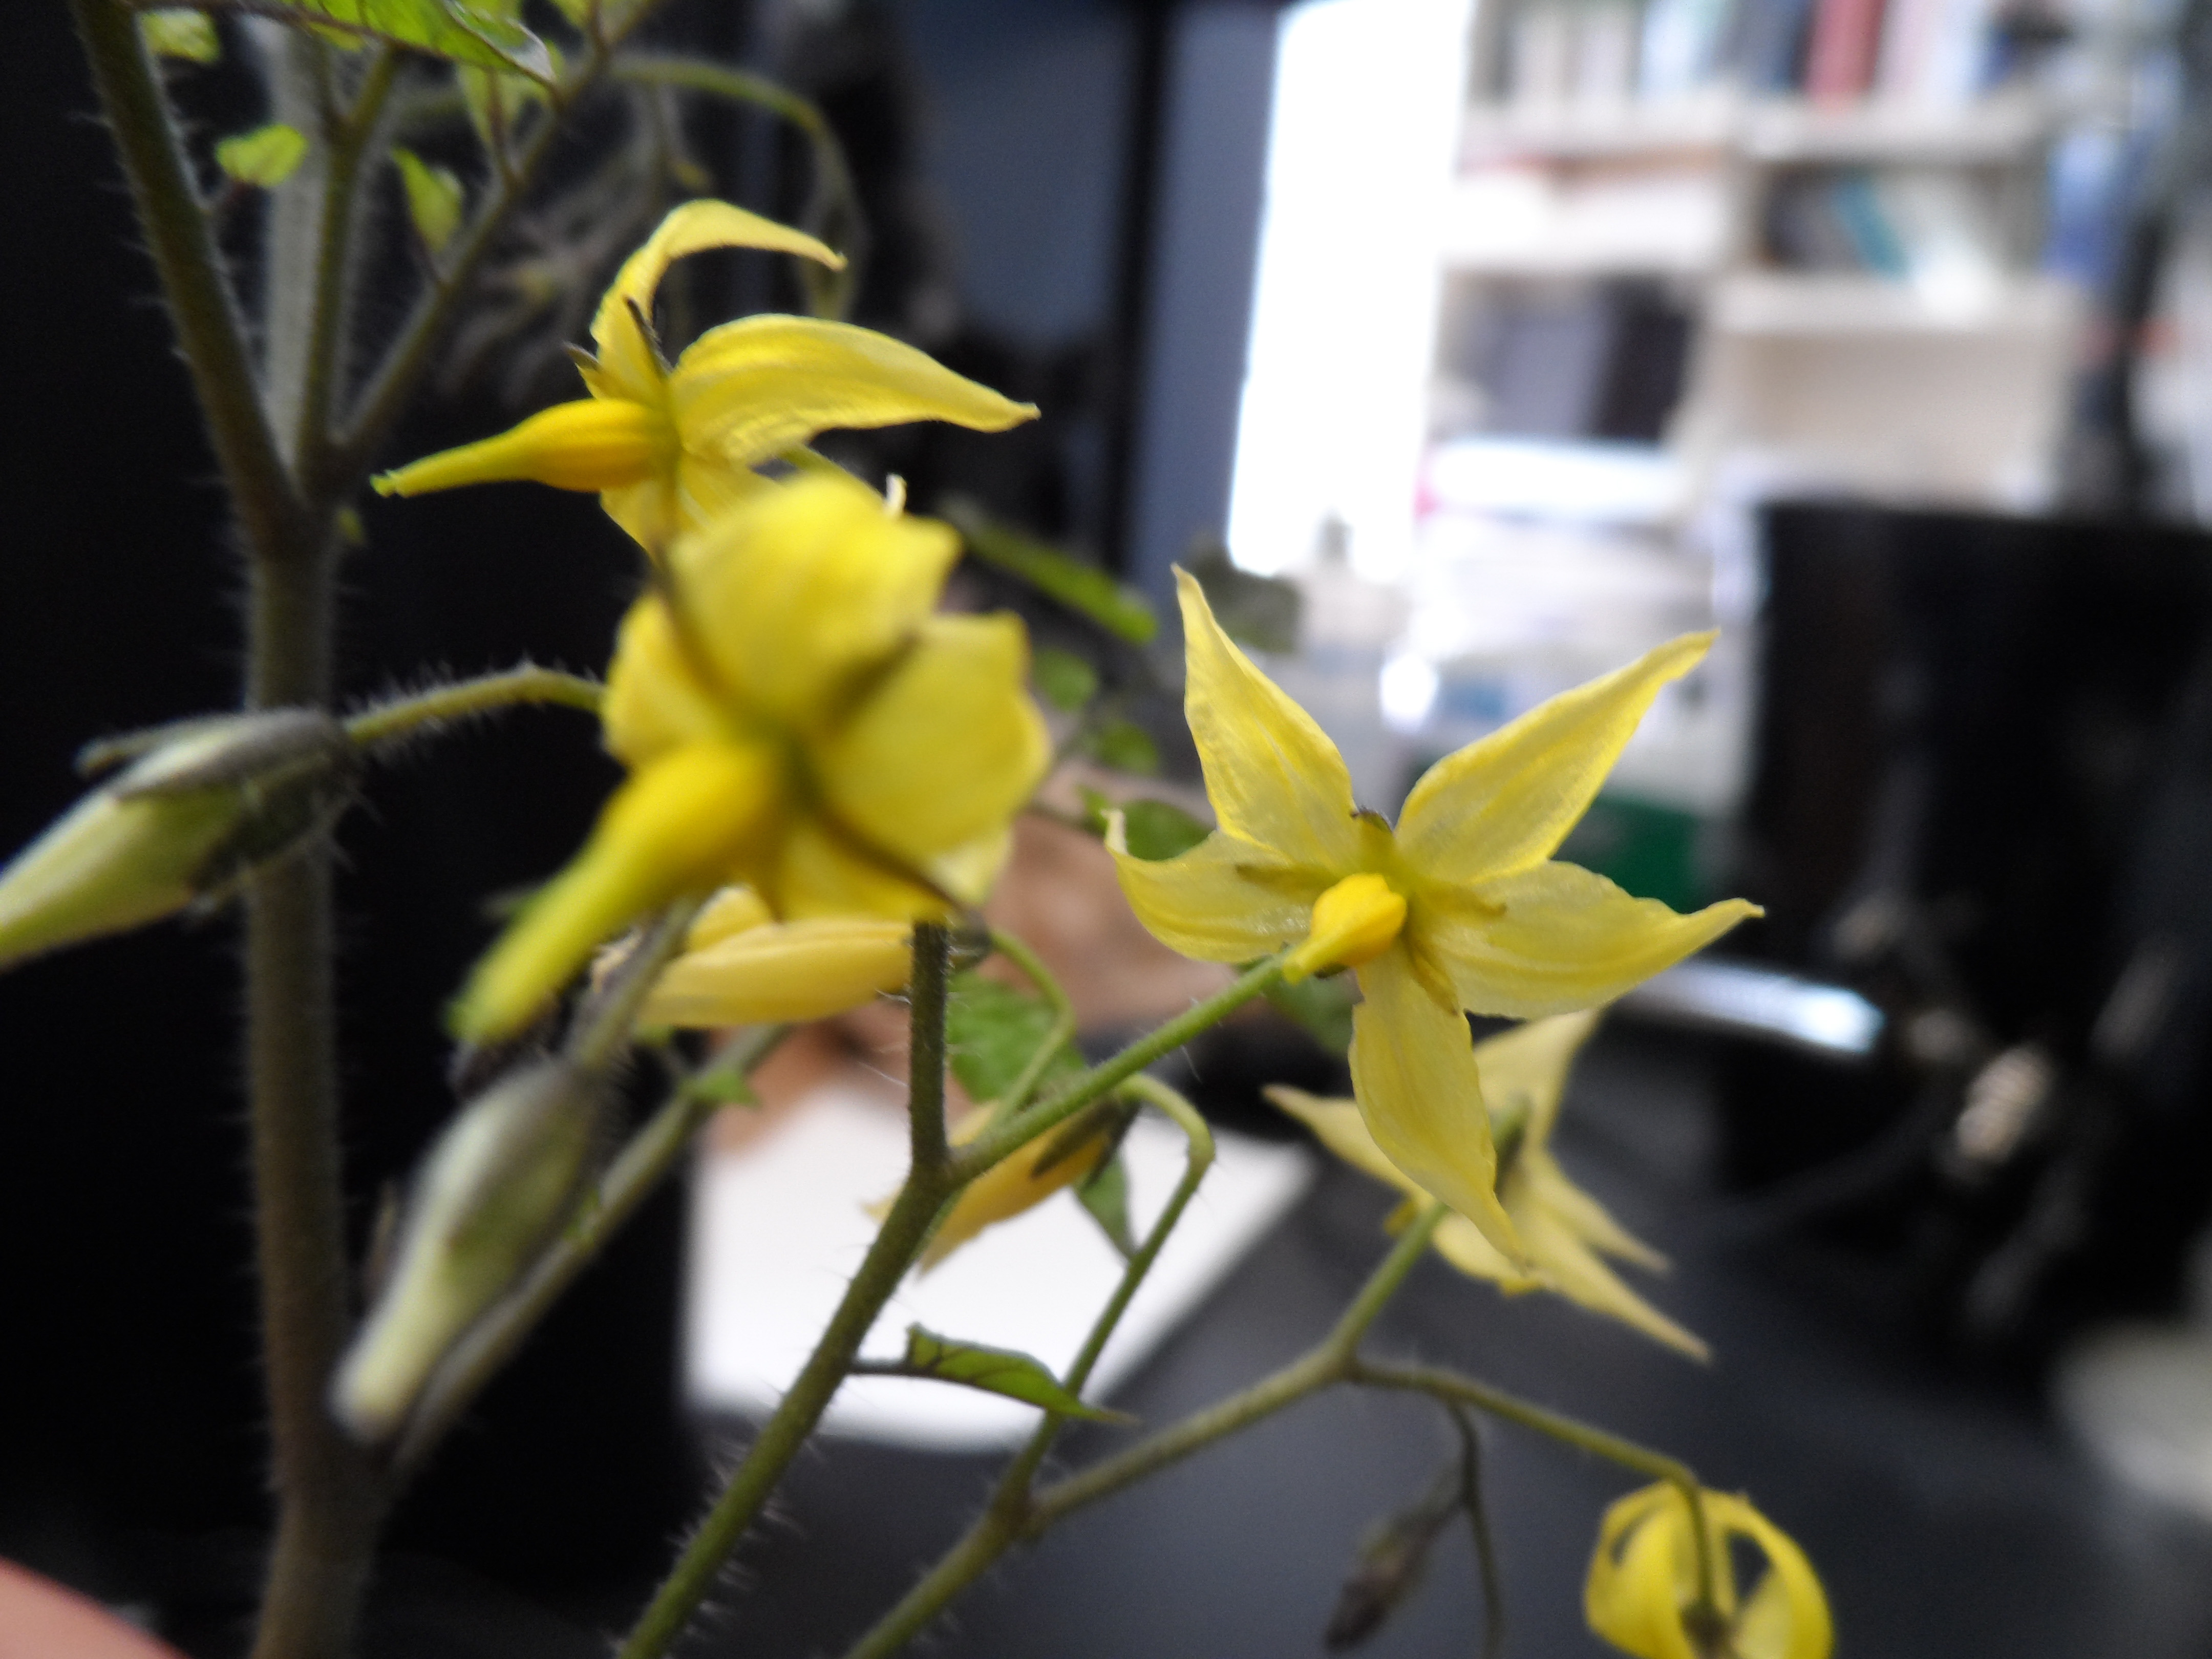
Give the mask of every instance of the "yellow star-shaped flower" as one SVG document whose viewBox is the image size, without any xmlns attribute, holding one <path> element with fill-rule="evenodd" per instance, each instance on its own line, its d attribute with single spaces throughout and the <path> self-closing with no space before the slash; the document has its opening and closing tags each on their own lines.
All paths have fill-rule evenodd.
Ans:
<svg viewBox="0 0 2212 1659">
<path fill-rule="evenodd" d="M 656 558 L 676 535 L 701 526 L 764 484 L 754 468 L 832 428 L 873 428 L 932 418 L 994 433 L 1035 417 L 1037 411 L 946 369 L 922 353 L 883 334 L 842 323 L 773 313 L 746 318 L 708 331 L 669 367 L 650 328 L 656 289 L 669 266 L 680 257 L 717 247 L 749 247 L 787 252 L 839 269 L 843 258 L 809 235 L 716 200 L 679 205 L 624 264 L 600 303 L 592 330 L 597 356 L 577 356 L 590 397 L 544 410 L 503 434 L 417 460 L 374 480 L 380 494 L 410 495 L 491 481 L 533 481 L 568 489 L 599 491 L 607 513 Z"/>
<path fill-rule="evenodd" d="M 1714 1574 L 1715 1629 L 1692 1631 L 1698 1585 L 1694 1529 L 1688 1502 L 1678 1488 L 1662 1481 L 1626 1496 L 1607 1509 L 1585 1585 L 1585 1616 L 1594 1632 L 1638 1659 L 1826 1659 L 1833 1648 L 1833 1621 L 1819 1578 L 1800 1547 L 1742 1498 L 1710 1491 L 1701 1493 Z M 1765 1557 L 1766 1567 L 1747 1598 L 1739 1595 L 1730 1542 L 1743 1539 Z"/>
<path fill-rule="evenodd" d="M 1509 1294 L 1548 1289 L 1701 1360 L 1709 1355 L 1705 1344 L 1637 1296 L 1607 1264 L 1606 1255 L 1663 1271 L 1666 1259 L 1624 1230 L 1597 1200 L 1571 1182 L 1548 1149 L 1572 1060 L 1600 1017 L 1588 1012 L 1531 1023 L 1475 1044 L 1474 1057 L 1494 1128 L 1517 1126 L 1517 1142 L 1497 1184 L 1497 1195 L 1525 1252 L 1525 1267 L 1510 1261 L 1463 1215 L 1448 1215 L 1432 1237 L 1435 1249 L 1462 1272 L 1492 1281 Z M 1432 1197 L 1382 1155 L 1354 1101 L 1322 1099 L 1285 1086 L 1266 1091 L 1273 1103 L 1307 1124 L 1334 1154 L 1407 1194 L 1407 1202 L 1391 1218 L 1394 1227 L 1408 1222 Z"/>
<path fill-rule="evenodd" d="M 1355 805 L 1343 759 L 1316 723 L 1254 666 L 1219 629 L 1196 581 L 1178 572 L 1188 664 L 1186 711 L 1219 827 L 1205 842 L 1172 860 L 1150 863 L 1115 849 L 1121 885 L 1140 921 L 1170 947 L 1202 960 L 1245 962 L 1304 939 L 1290 966 L 1293 975 L 1354 967 L 1364 1000 L 1355 1011 L 1351 1060 L 1356 1098 L 1376 1145 L 1403 1175 L 1467 1218 L 1511 1261 L 1525 1260 L 1522 1244 L 1494 1190 L 1497 1159 L 1463 1011 L 1530 1019 L 1596 1006 L 1711 941 L 1757 908 L 1731 900 L 1684 916 L 1551 855 L 1584 811 L 1656 692 L 1700 659 L 1712 635 L 1684 635 L 1623 669 L 1560 696 L 1433 766 L 1414 787 L 1396 826 Z"/>
<path fill-rule="evenodd" d="M 678 896 L 748 883 L 781 919 L 861 915 L 908 922 L 979 902 L 1006 854 L 1010 820 L 1040 781 L 1050 756 L 1045 725 L 1026 691 L 1027 638 L 1018 617 L 932 614 L 959 545 L 949 526 L 903 516 L 843 476 L 817 475 L 764 492 L 672 547 L 664 583 L 634 606 L 622 625 L 602 714 L 608 748 L 631 769 L 577 858 L 534 898 L 474 973 L 454 1012 L 456 1032 L 478 1042 L 511 1033 L 526 1022 L 606 938 Z"/>
</svg>

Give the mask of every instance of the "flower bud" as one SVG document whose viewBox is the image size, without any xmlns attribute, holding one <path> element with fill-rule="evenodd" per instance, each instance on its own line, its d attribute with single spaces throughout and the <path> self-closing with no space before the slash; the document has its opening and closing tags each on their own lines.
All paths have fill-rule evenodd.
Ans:
<svg viewBox="0 0 2212 1659">
<path fill-rule="evenodd" d="M 0 969 L 50 950 L 139 926 L 198 903 L 220 901 L 256 866 L 284 854 L 329 823 L 347 799 L 356 760 L 343 727 L 319 710 L 289 709 L 192 721 L 100 750 L 95 759 L 136 756 L 129 768 L 83 799 L 0 872 Z"/>
<path fill-rule="evenodd" d="M 477 1319 L 512 1291 L 574 1214 L 586 1191 L 600 1132 L 603 1080 L 563 1060 L 550 1057 L 515 1070 L 462 1109 L 425 1158 L 404 1208 L 392 1261 L 377 1300 L 338 1367 L 331 1394 L 333 1413 L 358 1439 L 377 1444 L 398 1434 L 436 1368 Z"/>
</svg>

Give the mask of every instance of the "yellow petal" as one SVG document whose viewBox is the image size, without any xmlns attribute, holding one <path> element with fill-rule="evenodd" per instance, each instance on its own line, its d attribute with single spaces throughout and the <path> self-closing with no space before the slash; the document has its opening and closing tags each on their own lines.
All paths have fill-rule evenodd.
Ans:
<svg viewBox="0 0 2212 1659">
<path fill-rule="evenodd" d="M 728 323 L 707 332 L 684 353 L 668 382 L 675 419 L 688 452 L 731 465 L 750 466 L 833 428 L 872 428 L 924 420 L 945 421 L 978 431 L 999 432 L 1037 416 L 1035 405 L 1017 403 L 942 366 L 922 352 L 884 335 L 847 324 L 795 316 L 761 315 Z"/>
<path fill-rule="evenodd" d="M 907 922 L 844 917 L 769 924 L 737 931 L 705 947 L 689 950 L 662 972 L 637 1016 L 642 1025 L 697 1028 L 822 1018 L 866 1003 L 878 994 L 903 988 L 910 973 L 911 930 Z"/>
<path fill-rule="evenodd" d="M 997 1164 L 964 1188 L 937 1229 L 918 1261 L 920 1271 L 927 1272 L 988 1228 L 1023 1214 L 1062 1189 L 1090 1176 L 1109 1146 L 1107 1127 L 1039 1173 L 1036 1167 L 1057 1138 L 1048 1134 Z M 974 1139 L 995 1115 L 978 1110 L 958 1124 L 953 1138 L 958 1145 Z"/>
<path fill-rule="evenodd" d="M 921 868 L 937 887 L 970 908 L 982 905 L 1011 856 L 1013 847 L 1013 827 L 1009 822 L 971 841 L 928 860 Z"/>
<path fill-rule="evenodd" d="M 1184 956 L 1215 962 L 1245 962 L 1273 952 L 1307 934 L 1314 903 L 1328 884 L 1326 875 L 1292 865 L 1249 841 L 1218 832 L 1173 859 L 1156 861 L 1135 859 L 1114 838 L 1109 838 L 1121 890 L 1140 922 L 1158 939 Z"/>
<path fill-rule="evenodd" d="M 373 480 L 379 495 L 407 496 L 487 482 L 530 481 L 572 490 L 610 491 L 638 483 L 675 459 L 674 433 L 660 412 L 636 402 L 592 398 L 561 404 L 536 414 L 502 434 L 424 458 Z"/>
<path fill-rule="evenodd" d="M 477 965 L 453 1010 L 455 1035 L 479 1043 L 510 1035 L 527 1023 L 582 966 L 598 945 L 645 914 L 686 892 L 706 891 L 723 883 L 735 866 L 757 858 L 772 838 L 782 793 L 781 770 L 773 755 L 763 750 L 719 743 L 693 744 L 663 757 L 633 775 L 609 801 L 583 850 L 527 906 Z"/>
<path fill-rule="evenodd" d="M 736 934 L 768 925 L 775 920 L 769 905 L 755 887 L 743 884 L 722 889 L 701 910 L 687 930 L 684 946 L 687 952 L 702 951 Z"/>
<path fill-rule="evenodd" d="M 1705 654 L 1715 634 L 1682 635 L 1620 670 L 1553 698 L 1494 733 L 1436 763 L 1418 783 L 1407 801 L 1397 830 L 1400 850 L 1410 868 L 1435 881 L 1455 883 L 1526 868 L 1548 858 L 1586 810 L 1630 736 L 1663 685 L 1687 672 Z"/>
<path fill-rule="evenodd" d="M 932 609 L 959 550 L 957 536 L 943 524 L 890 515 L 879 497 L 854 481 L 817 473 L 751 497 L 699 535 L 678 539 L 669 556 L 678 601 L 713 671 L 733 696 L 757 711 L 805 731 L 835 719 L 860 676 L 883 666 L 914 635 Z"/>
<path fill-rule="evenodd" d="M 1293 982 L 1334 968 L 1359 966 L 1381 954 L 1400 933 L 1407 911 L 1407 901 L 1379 874 L 1360 873 L 1345 878 L 1325 890 L 1315 902 L 1308 939 L 1285 963 L 1285 979 Z"/>
<path fill-rule="evenodd" d="M 1546 1202 L 1540 1183 L 1523 1200 L 1512 1194 L 1508 1202 L 1529 1261 L 1540 1274 L 1547 1286 L 1595 1313 L 1620 1321 L 1650 1337 L 1702 1362 L 1711 1356 L 1705 1343 L 1641 1299 L 1590 1249 Z"/>
<path fill-rule="evenodd" d="M 1735 1626 L 1735 1646 L 1742 1659 L 1827 1659 L 1833 1648 L 1832 1617 L 1817 1573 L 1800 1547 L 1745 1500 L 1716 1494 L 1724 1506 L 1719 1517 L 1723 1531 L 1750 1537 L 1766 1557 L 1769 1568 L 1746 1603 Z"/>
<path fill-rule="evenodd" d="M 785 918 L 798 919 L 817 916 L 864 915 L 904 921 L 944 920 L 952 910 L 943 897 L 839 837 L 830 827 L 811 817 L 800 820 L 787 834 L 772 884 L 775 908 Z"/>
<path fill-rule="evenodd" d="M 844 258 L 808 234 L 720 201 L 701 200 L 684 203 L 668 213 L 647 241 L 628 258 L 603 298 L 591 329 L 599 354 L 598 374 L 635 397 L 660 378 L 650 343 L 638 332 L 632 311 L 651 319 L 659 282 L 675 259 L 699 252 L 722 247 L 745 247 L 786 252 L 811 258 L 834 270 L 843 268 Z"/>
<path fill-rule="evenodd" d="M 1619 1499 L 1607 1510 L 1584 1587 L 1585 1615 L 1590 1629 L 1614 1646 L 1641 1659 L 1699 1659 L 1680 1618 L 1686 1595 L 1682 1570 L 1690 1568 L 1689 1586 L 1694 1587 L 1694 1554 L 1687 1504 L 1672 1485 L 1658 1482 Z"/>
<path fill-rule="evenodd" d="M 1349 775 L 1334 745 L 1311 718 L 1260 672 L 1217 624 L 1200 584 L 1186 572 L 1176 573 L 1184 626 L 1187 671 L 1186 716 L 1200 757 L 1207 793 L 1223 830 L 1334 878 L 1351 872 L 1361 848 Z"/>
<path fill-rule="evenodd" d="M 1514 1111 L 1525 1114 L 1520 1133 L 1523 1151 L 1543 1148 L 1555 1122 L 1572 1063 L 1601 1017 L 1600 1011 L 1591 1010 L 1528 1023 L 1488 1038 L 1475 1045 L 1474 1053 L 1486 1099 L 1494 1115 Z"/>
<path fill-rule="evenodd" d="M 702 681 L 678 635 L 672 614 L 660 599 L 651 594 L 634 603 L 621 625 L 601 710 L 605 744 L 611 753 L 634 769 L 679 747 L 730 736 L 730 728 L 710 687 Z"/>
<path fill-rule="evenodd" d="M 1357 972 L 1364 1000 L 1356 1008 L 1350 1061 L 1356 1095 L 1376 1145 L 1411 1181 L 1470 1220 L 1509 1259 L 1519 1262 L 1523 1255 L 1512 1225 L 1495 1194 L 1496 1159 L 1468 1029 L 1459 1011 L 1442 1006 L 1420 985 L 1403 950 L 1395 947 Z"/>
<path fill-rule="evenodd" d="M 1516 1183 L 1525 1187 L 1532 1204 L 1540 1205 L 1573 1235 L 1601 1253 L 1654 1272 L 1666 1272 L 1670 1265 L 1664 1255 L 1632 1236 L 1594 1197 L 1573 1184 L 1545 1147 L 1524 1146 L 1516 1164 Z"/>
<path fill-rule="evenodd" d="M 1463 1007 L 1477 1013 L 1534 1019 L 1606 1002 L 1710 943 L 1759 909 L 1741 900 L 1728 900 L 1683 916 L 1657 901 L 1634 899 L 1607 879 L 1573 865 L 1553 861 L 1520 872 L 1454 889 L 1425 889 L 1416 896 L 1407 933 L 1425 955 L 1448 972 Z"/>
<path fill-rule="evenodd" d="M 678 451 L 672 472 L 665 470 L 639 483 L 601 493 L 602 506 L 608 514 L 658 562 L 677 536 L 698 531 L 757 494 L 775 488 L 772 483 L 752 471 Z"/>
<path fill-rule="evenodd" d="M 1001 830 L 1038 785 L 1050 761 L 1047 727 L 1026 690 L 1028 651 L 1025 630 L 1018 617 L 936 616 L 922 623 L 918 638 L 836 732 L 811 748 L 815 777 L 830 809 L 870 842 L 916 867 L 941 854 Z"/>
<path fill-rule="evenodd" d="M 1322 1098 L 1287 1085 L 1270 1085 L 1261 1091 L 1271 1103 L 1305 1124 L 1330 1152 L 1367 1175 L 1395 1188 L 1422 1206 L 1431 1201 L 1431 1195 L 1384 1156 L 1368 1129 L 1357 1100 Z"/>
</svg>

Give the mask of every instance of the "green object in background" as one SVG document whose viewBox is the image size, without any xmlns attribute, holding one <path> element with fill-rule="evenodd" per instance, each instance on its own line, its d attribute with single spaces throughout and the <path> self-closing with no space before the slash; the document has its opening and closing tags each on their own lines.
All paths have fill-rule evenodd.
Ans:
<svg viewBox="0 0 2212 1659">
<path fill-rule="evenodd" d="M 1557 856 L 1603 875 L 1635 896 L 1660 900 L 1676 910 L 1687 912 L 1706 902 L 1706 884 L 1700 870 L 1698 848 L 1705 821 L 1693 812 L 1623 794 L 1601 793 L 1560 848 Z"/>
</svg>

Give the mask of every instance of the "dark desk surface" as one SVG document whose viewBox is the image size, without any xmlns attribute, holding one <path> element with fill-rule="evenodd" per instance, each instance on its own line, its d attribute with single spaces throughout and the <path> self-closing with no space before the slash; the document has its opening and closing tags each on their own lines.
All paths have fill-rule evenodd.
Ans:
<svg viewBox="0 0 2212 1659">
<path fill-rule="evenodd" d="M 1376 1332 L 1375 1351 L 1457 1366 L 1684 1456 L 1715 1486 L 1746 1492 L 1809 1550 L 1829 1586 L 1844 1655 L 1887 1659 L 2154 1659 L 2212 1651 L 2212 1530 L 2116 1491 L 2076 1455 L 2033 1406 L 1918 1359 L 1876 1310 L 1852 1309 L 1814 1248 L 1711 1226 L 1702 1060 L 1694 1048 L 1619 1032 L 1602 1038 L 1579 1074 L 1557 1145 L 1571 1171 L 1678 1264 L 1654 1298 L 1715 1345 L 1709 1370 L 1541 1297 L 1507 1301 L 1430 1260 Z M 1418 1496 L 1451 1445 L 1443 1420 L 1425 1401 L 1338 1392 L 1316 1400 L 1075 1519 L 977 1588 L 926 1650 L 963 1659 L 1214 1659 L 1314 1654 L 1352 1547 L 1373 1517 Z M 743 1584 L 686 1650 L 699 1656 L 833 1656 L 944 1547 L 985 1491 L 993 1460 L 933 1456 L 832 1442 L 795 1470 L 774 1526 L 746 1550 Z M 1383 1247 L 1377 1225 L 1390 1200 L 1372 1183 L 1339 1168 L 1114 1402 L 1158 1425 L 1231 1390 L 1311 1342 Z M 1508 1652 L 1525 1659 L 1609 1652 L 1583 1628 L 1579 1585 L 1603 1504 L 1636 1482 L 1611 1468 L 1501 1425 L 1488 1434 L 1488 1488 L 1509 1593 Z M 1364 1651 L 1378 1656 L 1471 1655 L 1480 1627 L 1474 1568 L 1462 1534 L 1444 1540 L 1423 1591 Z M 1127 1431 L 1087 1429 L 1066 1443 L 1070 1462 L 1097 1456 Z"/>
</svg>

